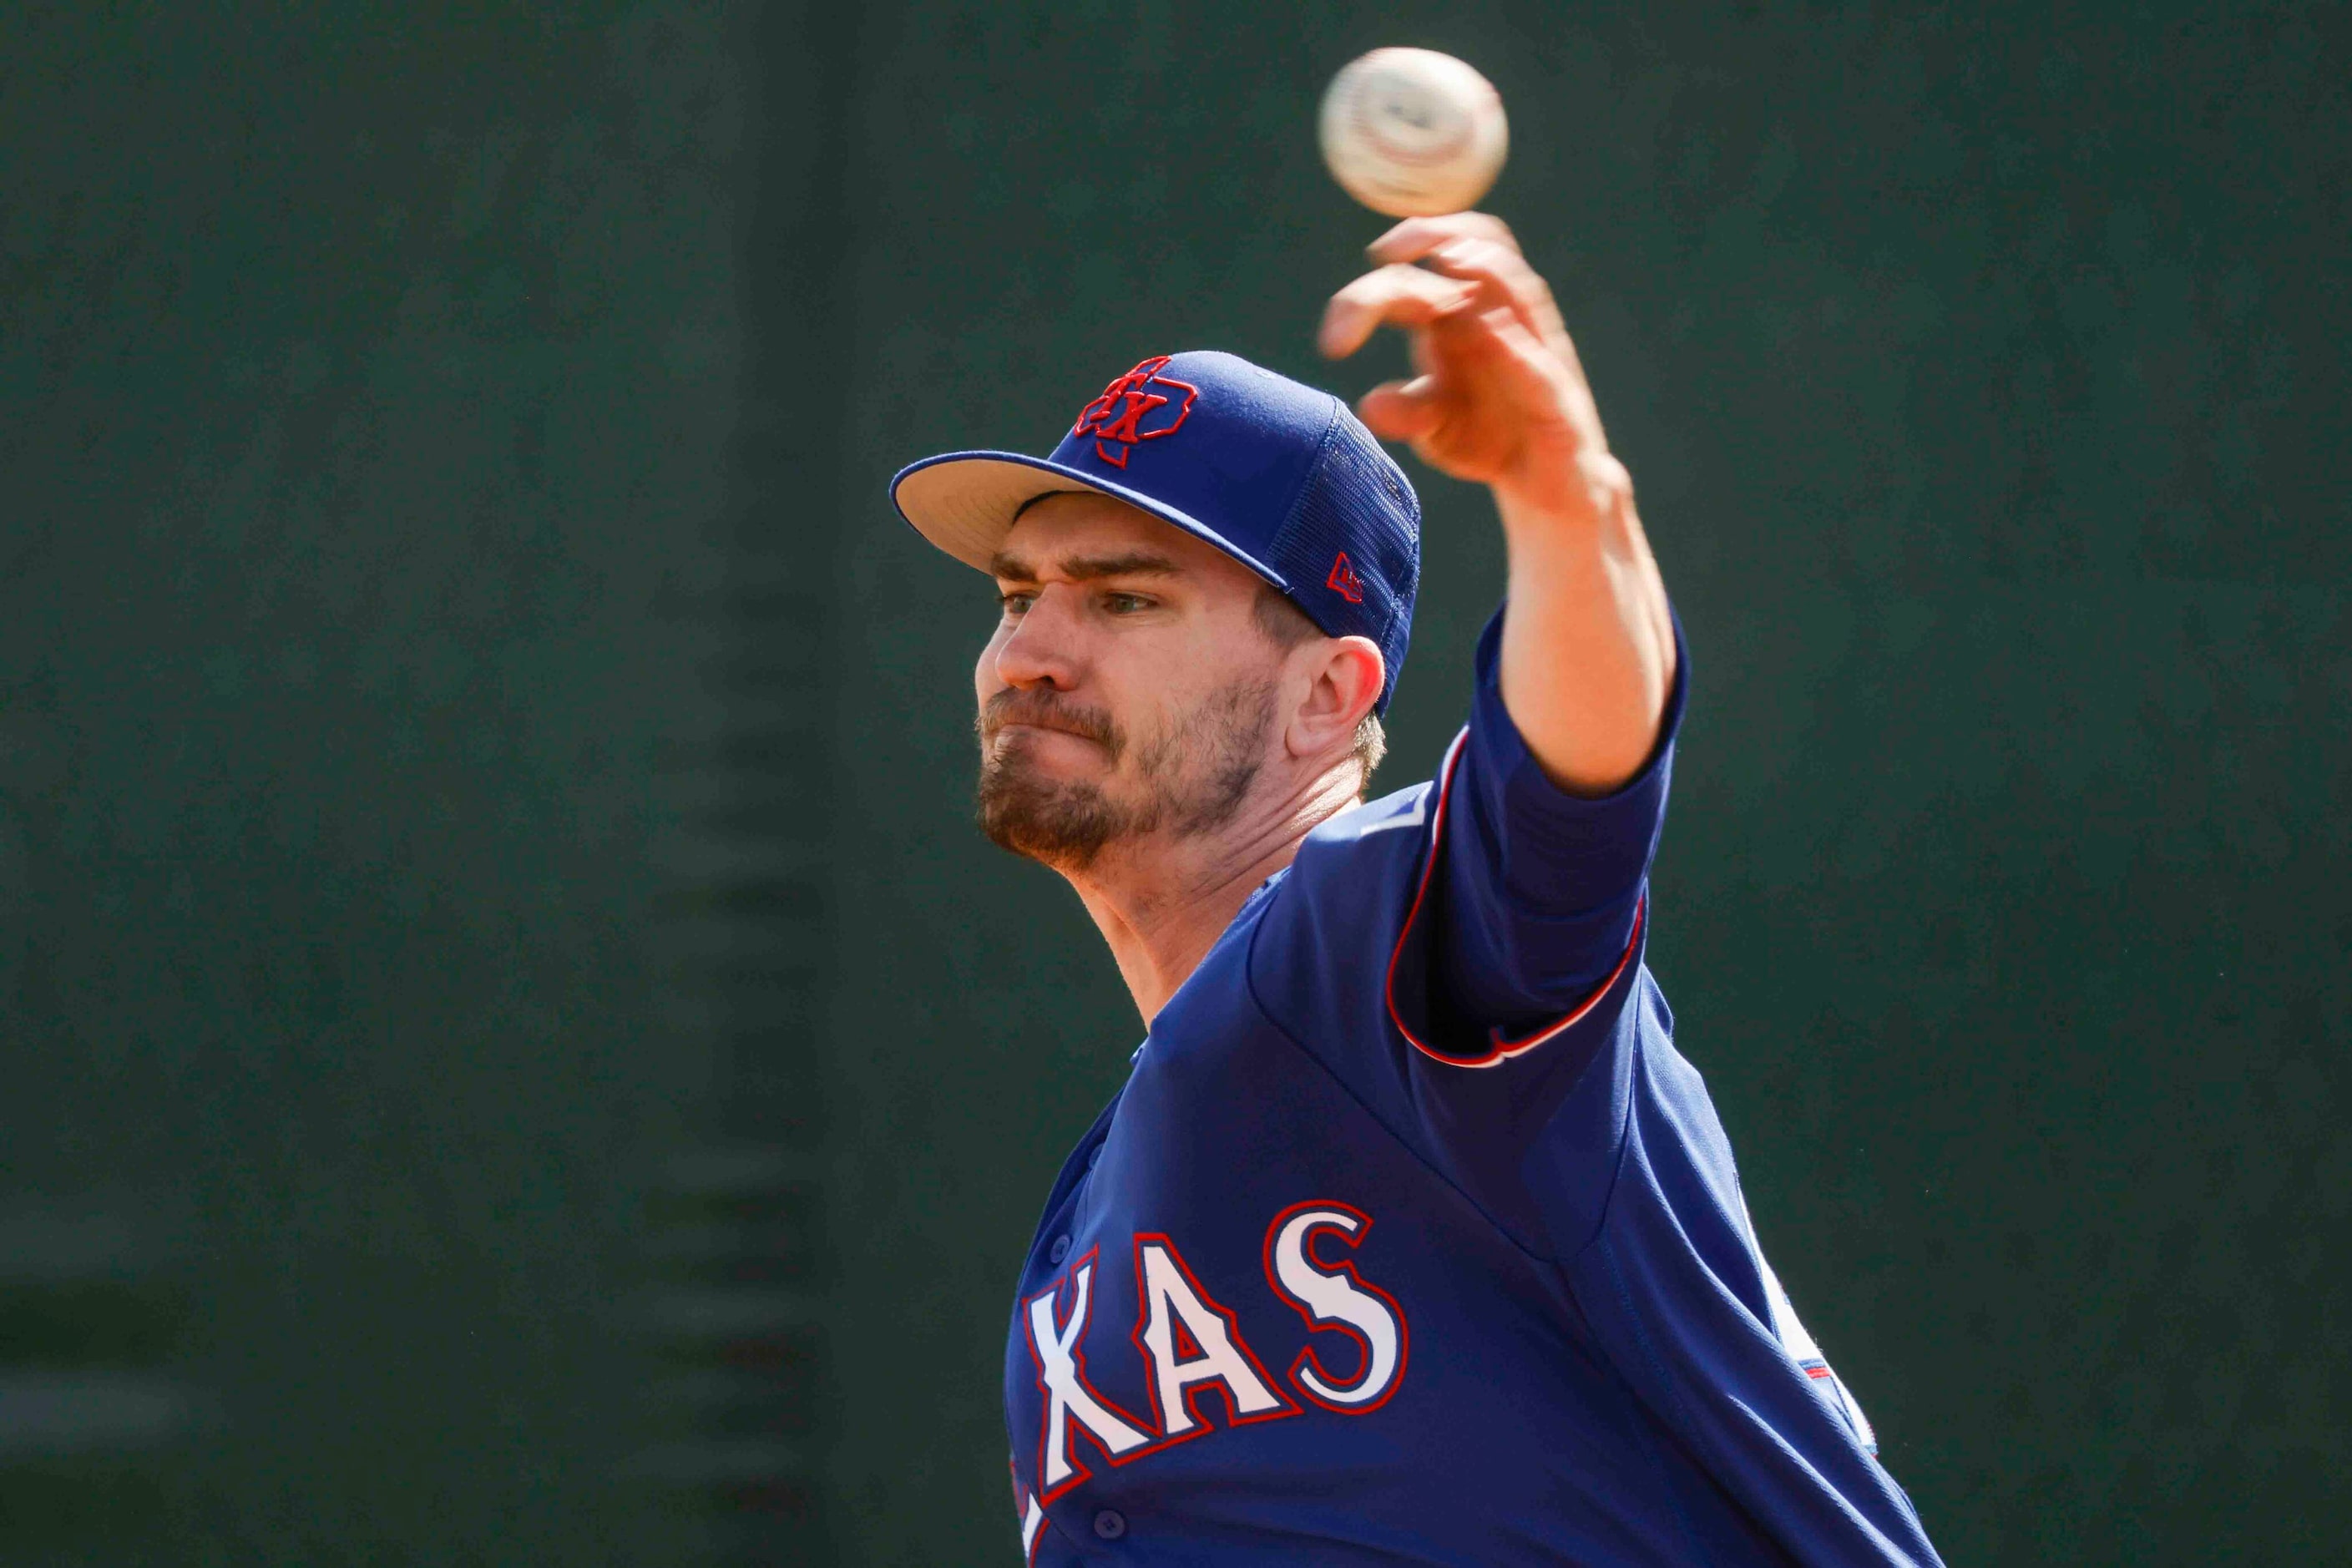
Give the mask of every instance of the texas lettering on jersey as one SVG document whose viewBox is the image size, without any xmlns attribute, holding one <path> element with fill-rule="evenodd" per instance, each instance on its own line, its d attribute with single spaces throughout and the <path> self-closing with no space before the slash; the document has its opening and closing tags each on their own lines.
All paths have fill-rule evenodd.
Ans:
<svg viewBox="0 0 2352 1568">
<path fill-rule="evenodd" d="M 1090 1381 L 1082 1347 L 1092 1317 L 1114 1308 L 1098 1295 L 1099 1247 L 1069 1259 L 1051 1288 L 1025 1299 L 1022 1315 L 1043 1401 L 1037 1438 L 1038 1503 L 1050 1503 L 1091 1475 L 1078 1449 L 1083 1439 L 1113 1465 L 1127 1464 L 1214 1429 L 1196 1401 L 1213 1389 L 1223 1397 L 1226 1425 L 1238 1426 L 1302 1415 L 1301 1399 L 1342 1415 L 1361 1415 L 1379 1408 L 1395 1393 L 1407 1369 L 1410 1329 L 1394 1297 L 1360 1278 L 1351 1258 L 1329 1256 L 1323 1247 L 1353 1248 L 1371 1227 L 1370 1216 L 1345 1203 L 1315 1199 L 1284 1208 L 1266 1226 L 1264 1247 L 1264 1287 L 1301 1316 L 1306 1341 L 1278 1381 L 1244 1339 L 1234 1314 L 1195 1276 L 1171 1236 L 1144 1232 L 1132 1237 L 1135 1287 L 1133 1342 L 1146 1365 L 1151 1416 L 1120 1408 Z M 1351 1342 L 1351 1351 L 1327 1338 L 1333 1334 Z"/>
<path fill-rule="evenodd" d="M 1871 1430 L 1765 1265 L 1726 1134 L 1642 954 L 1649 928 L 1646 868 L 1663 816 L 1671 739 L 1635 785 L 1601 801 L 1560 795 L 1528 753 L 1501 702 L 1498 619 L 1480 639 L 1472 723 L 1434 779 L 1335 816 L 1248 900 L 1179 992 L 1154 1016 L 1125 1083 L 1065 1159 L 1034 1230 L 1008 1314 L 1003 1386 L 1022 1550 L 1037 1568 L 1109 1561 L 1319 1565 L 1806 1563 L 1826 1568 L 1932 1568 L 1937 1560 L 1907 1499 L 1871 1454 Z"/>
</svg>

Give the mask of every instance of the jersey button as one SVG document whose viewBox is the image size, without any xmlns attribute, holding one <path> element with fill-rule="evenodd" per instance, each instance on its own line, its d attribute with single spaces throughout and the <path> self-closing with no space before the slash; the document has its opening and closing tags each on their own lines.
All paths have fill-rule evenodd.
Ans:
<svg viewBox="0 0 2352 1568">
<path fill-rule="evenodd" d="M 1107 1541 L 1120 1539 L 1126 1533 L 1127 1524 L 1122 1515 L 1115 1510 L 1107 1509 L 1097 1512 L 1093 1521 L 1094 1531 L 1100 1538 Z"/>
<path fill-rule="evenodd" d="M 1057 1265 L 1065 1260 L 1071 1249 L 1071 1238 L 1066 1235 L 1056 1237 L 1050 1246 L 1048 1255 L 1050 1263 Z"/>
</svg>

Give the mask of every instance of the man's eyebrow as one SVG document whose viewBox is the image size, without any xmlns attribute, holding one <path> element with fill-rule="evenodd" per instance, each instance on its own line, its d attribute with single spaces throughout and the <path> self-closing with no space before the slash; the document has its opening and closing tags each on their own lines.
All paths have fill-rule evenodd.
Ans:
<svg viewBox="0 0 2352 1568">
<path fill-rule="evenodd" d="M 1137 551 L 1117 555 L 1071 558 L 1056 563 L 1059 576 L 1080 582 L 1114 577 L 1181 575 L 1181 568 L 1171 559 L 1150 551 Z M 1038 570 L 1018 557 L 1000 552 L 990 562 L 991 574 L 1003 581 L 1039 582 Z"/>
</svg>

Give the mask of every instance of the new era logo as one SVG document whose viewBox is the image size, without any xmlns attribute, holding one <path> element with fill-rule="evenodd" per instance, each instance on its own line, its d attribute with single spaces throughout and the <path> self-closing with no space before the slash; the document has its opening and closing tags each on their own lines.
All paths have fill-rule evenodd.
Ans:
<svg viewBox="0 0 2352 1568">
<path fill-rule="evenodd" d="M 1342 551 L 1337 554 L 1325 585 L 1350 603 L 1360 605 L 1364 597 L 1364 584 L 1353 568 L 1346 552 Z"/>
</svg>

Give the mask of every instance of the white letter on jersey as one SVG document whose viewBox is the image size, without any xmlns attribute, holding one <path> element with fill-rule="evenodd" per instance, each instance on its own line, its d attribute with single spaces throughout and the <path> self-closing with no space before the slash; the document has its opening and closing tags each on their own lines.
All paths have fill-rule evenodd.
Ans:
<svg viewBox="0 0 2352 1568">
<path fill-rule="evenodd" d="M 1372 1223 L 1362 1212 L 1337 1202 L 1312 1202 L 1291 1206 L 1276 1216 L 1267 1231 L 1265 1263 L 1269 1283 L 1303 1315 L 1311 1329 L 1343 1332 L 1358 1343 L 1361 1366 L 1350 1383 L 1339 1384 L 1329 1377 L 1309 1342 L 1290 1368 L 1290 1379 L 1318 1403 L 1342 1413 L 1360 1414 L 1378 1407 L 1394 1392 L 1408 1362 L 1408 1338 L 1404 1317 L 1392 1298 L 1358 1278 L 1351 1261 L 1327 1267 L 1313 1256 L 1314 1239 L 1325 1231 L 1337 1231 L 1355 1247 Z"/>
<path fill-rule="evenodd" d="M 1749 1247 L 1766 1289 L 1774 1331 L 1787 1353 L 1811 1383 L 1815 1392 L 1843 1416 L 1864 1450 L 1874 1457 L 1879 1450 L 1874 1429 L 1857 1402 L 1829 1366 L 1816 1342 L 1798 1317 L 1790 1300 L 1758 1243 L 1752 1221 L 1741 1194 L 1741 1216 Z"/>
<path fill-rule="evenodd" d="M 1759 1248 L 1755 1254 L 1767 1289 L 1776 1336 L 1817 1391 L 1846 1421 L 1863 1449 L 1874 1456 L 1879 1452 L 1874 1432 L 1857 1402 L 1829 1366 L 1817 1344 L 1797 1316 L 1791 1301 Z"/>
<path fill-rule="evenodd" d="M 1296 1410 L 1270 1388 L 1241 1338 L 1229 1311 L 1202 1297 L 1167 1236 L 1137 1236 L 1137 1271 L 1142 1300 L 1136 1337 L 1152 1363 L 1154 1404 L 1166 1438 L 1192 1432 L 1202 1424 L 1188 1404 L 1188 1388 L 1201 1383 L 1223 1383 L 1234 1423 Z M 1180 1358 L 1178 1334 L 1188 1337 L 1187 1353 Z"/>
<path fill-rule="evenodd" d="M 1088 1472 L 1076 1461 L 1071 1451 L 1076 1435 L 1067 1430 L 1073 1418 L 1111 1456 L 1118 1457 L 1147 1445 L 1150 1436 L 1114 1413 L 1086 1384 L 1079 1344 L 1087 1322 L 1093 1263 L 1090 1257 L 1073 1275 L 1074 1299 L 1066 1325 L 1057 1330 L 1053 1318 L 1058 1287 L 1028 1300 L 1026 1310 L 1029 1336 L 1041 1383 L 1048 1397 L 1041 1437 L 1041 1471 L 1047 1501 L 1064 1482 L 1084 1478 Z"/>
<path fill-rule="evenodd" d="M 1024 1508 L 1021 1523 L 1021 1535 L 1025 1563 L 1034 1563 L 1036 1542 L 1041 1533 L 1045 1516 L 1041 1506 L 1034 1495 L 1024 1493 Z"/>
</svg>

